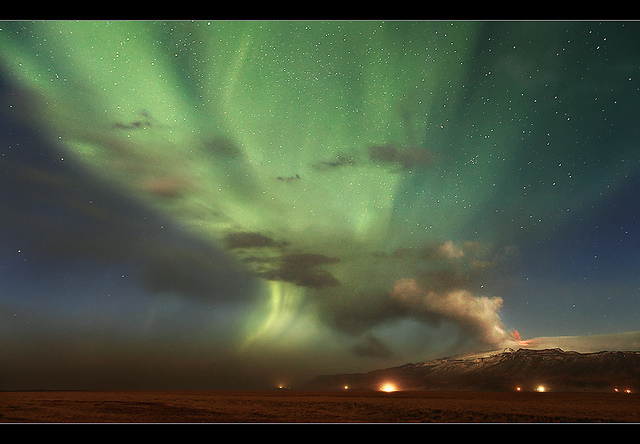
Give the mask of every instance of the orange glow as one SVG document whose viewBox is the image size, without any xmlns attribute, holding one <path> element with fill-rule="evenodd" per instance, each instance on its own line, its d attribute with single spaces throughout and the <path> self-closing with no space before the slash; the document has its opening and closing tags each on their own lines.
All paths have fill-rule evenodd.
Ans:
<svg viewBox="0 0 640 444">
<path fill-rule="evenodd" d="M 516 391 L 521 391 L 521 387 L 516 387 Z"/>
<path fill-rule="evenodd" d="M 546 387 L 542 385 L 538 386 L 536 390 L 539 392 L 544 392 L 546 391 Z"/>
<path fill-rule="evenodd" d="M 516 340 L 519 346 L 527 347 L 533 345 L 533 340 L 522 340 L 520 334 L 517 330 L 513 330 L 512 333 L 513 338 Z"/>
<path fill-rule="evenodd" d="M 394 384 L 390 382 L 386 382 L 388 383 L 384 383 L 380 388 L 381 391 L 386 392 L 394 392 L 398 390 L 395 384 Z"/>
</svg>

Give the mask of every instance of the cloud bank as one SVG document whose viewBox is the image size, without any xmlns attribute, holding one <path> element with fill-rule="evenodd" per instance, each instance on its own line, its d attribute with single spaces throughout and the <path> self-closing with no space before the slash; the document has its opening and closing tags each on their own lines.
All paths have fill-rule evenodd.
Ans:
<svg viewBox="0 0 640 444">
<path fill-rule="evenodd" d="M 538 337 L 528 340 L 527 348 L 541 349 L 554 348 L 558 348 L 585 353 L 609 350 L 640 350 L 640 331 L 631 331 L 628 332 L 592 335 L 570 336 Z"/>
</svg>

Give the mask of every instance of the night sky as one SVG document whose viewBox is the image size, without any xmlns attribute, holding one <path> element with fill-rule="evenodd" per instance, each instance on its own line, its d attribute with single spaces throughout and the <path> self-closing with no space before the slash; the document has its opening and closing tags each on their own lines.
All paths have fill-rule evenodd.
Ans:
<svg viewBox="0 0 640 444">
<path fill-rule="evenodd" d="M 559 346 L 577 351 L 640 348 L 640 22 L 369 22 L 207 22 L 18 21 L 0 22 L 0 389 L 234 389 L 294 386 L 321 374 L 364 371 L 452 355 L 505 348 Z"/>
</svg>

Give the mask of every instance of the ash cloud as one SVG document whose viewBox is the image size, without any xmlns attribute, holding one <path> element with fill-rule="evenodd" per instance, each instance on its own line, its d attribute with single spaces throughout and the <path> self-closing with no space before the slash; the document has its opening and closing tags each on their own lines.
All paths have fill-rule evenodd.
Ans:
<svg viewBox="0 0 640 444">
<path fill-rule="evenodd" d="M 390 294 L 392 303 L 409 311 L 418 319 L 424 318 L 428 320 L 438 319 L 450 321 L 457 325 L 471 338 L 488 345 L 497 345 L 510 338 L 505 331 L 498 314 L 503 302 L 501 298 L 495 297 L 478 296 L 466 290 L 458 289 L 443 291 L 430 291 L 421 286 L 415 279 L 405 278 L 395 282 Z"/>
<path fill-rule="evenodd" d="M 501 298 L 478 294 L 481 284 L 490 269 L 496 265 L 501 255 L 492 251 L 488 246 L 470 242 L 459 246 L 448 240 L 442 243 L 431 243 L 417 249 L 397 249 L 391 253 L 375 253 L 374 258 L 380 280 L 368 289 L 364 281 L 353 291 L 344 290 L 324 307 L 325 319 L 337 329 L 356 335 L 364 334 L 381 325 L 410 318 L 434 327 L 446 322 L 458 326 L 463 340 L 491 346 L 514 340 L 505 330 L 499 315 L 503 302 Z"/>
</svg>

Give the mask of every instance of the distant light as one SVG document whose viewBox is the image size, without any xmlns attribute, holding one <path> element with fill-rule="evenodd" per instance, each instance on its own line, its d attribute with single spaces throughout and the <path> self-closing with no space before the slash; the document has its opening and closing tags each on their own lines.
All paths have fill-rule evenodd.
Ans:
<svg viewBox="0 0 640 444">
<path fill-rule="evenodd" d="M 516 387 L 516 391 L 521 391 L 521 387 Z"/>
<path fill-rule="evenodd" d="M 542 385 L 538 386 L 536 390 L 539 392 L 544 392 L 546 391 L 546 387 Z"/>
<path fill-rule="evenodd" d="M 394 392 L 398 390 L 395 384 L 391 383 L 392 382 L 387 382 L 381 386 L 380 390 L 384 392 Z"/>
<path fill-rule="evenodd" d="M 631 390 L 627 388 L 628 389 L 623 390 L 624 393 L 631 393 Z M 614 391 L 617 393 L 621 391 L 617 388 L 614 388 Z"/>
<path fill-rule="evenodd" d="M 344 388 L 344 390 L 348 390 L 349 389 L 348 385 L 345 385 Z"/>
</svg>

